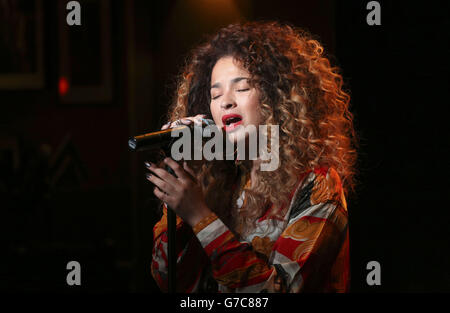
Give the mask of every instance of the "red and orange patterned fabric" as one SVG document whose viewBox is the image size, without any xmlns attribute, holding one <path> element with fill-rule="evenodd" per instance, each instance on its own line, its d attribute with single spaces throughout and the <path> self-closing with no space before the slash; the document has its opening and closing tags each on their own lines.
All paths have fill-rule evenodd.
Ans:
<svg viewBox="0 0 450 313">
<path fill-rule="evenodd" d="M 339 177 L 334 169 L 320 168 L 303 176 L 295 190 L 291 194 L 290 205 L 284 219 L 262 217 L 258 220 L 256 229 L 248 236 L 237 238 L 214 213 L 192 228 L 177 217 L 177 292 L 261 292 L 347 292 L 349 288 L 349 248 L 347 207 Z M 167 224 L 166 207 L 164 207 L 164 215 L 154 228 L 154 243 L 151 269 L 154 279 L 163 291 L 167 290 Z M 245 192 L 238 201 L 238 206 L 245 205 Z"/>
</svg>

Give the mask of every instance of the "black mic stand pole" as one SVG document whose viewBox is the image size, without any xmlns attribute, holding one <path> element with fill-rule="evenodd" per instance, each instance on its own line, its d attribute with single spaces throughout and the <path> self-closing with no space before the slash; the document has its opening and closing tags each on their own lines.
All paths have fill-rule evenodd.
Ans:
<svg viewBox="0 0 450 313">
<path fill-rule="evenodd" d="M 175 250 L 176 244 L 176 215 L 174 211 L 166 204 L 167 208 L 167 224 L 168 246 L 168 292 L 172 294 L 176 293 L 176 264 L 177 260 L 176 249 Z M 167 171 L 174 176 L 177 177 L 174 172 L 170 167 L 166 166 Z"/>
<path fill-rule="evenodd" d="M 176 215 L 174 211 L 166 204 L 167 210 L 167 225 L 168 247 L 168 292 L 172 294 L 176 292 L 176 263 L 177 259 L 176 252 Z M 130 148 L 134 151 L 138 151 L 145 150 L 147 147 L 142 147 L 138 148 L 136 144 L 137 142 L 136 137 L 132 137 L 128 143 Z M 168 166 L 166 166 L 166 170 L 171 174 L 176 177 L 177 177 L 173 170 Z M 170 143 L 169 145 L 164 148 L 170 149 L 171 145 Z"/>
</svg>

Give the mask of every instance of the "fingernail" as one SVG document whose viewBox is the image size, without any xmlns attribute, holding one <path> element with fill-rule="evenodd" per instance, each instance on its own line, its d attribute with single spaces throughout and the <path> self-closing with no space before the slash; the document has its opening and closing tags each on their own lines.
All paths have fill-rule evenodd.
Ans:
<svg viewBox="0 0 450 313">
<path fill-rule="evenodd" d="M 144 162 L 145 166 L 147 167 L 151 167 L 151 164 L 148 162 Z"/>
<path fill-rule="evenodd" d="M 192 123 L 192 121 L 188 119 L 182 119 L 182 122 L 188 124 Z"/>
<path fill-rule="evenodd" d="M 203 123 L 207 125 L 210 125 L 211 124 L 210 120 L 203 118 L 202 119 Z"/>
<path fill-rule="evenodd" d="M 150 173 L 146 173 L 146 177 L 147 179 L 151 177 L 152 175 Z"/>
</svg>

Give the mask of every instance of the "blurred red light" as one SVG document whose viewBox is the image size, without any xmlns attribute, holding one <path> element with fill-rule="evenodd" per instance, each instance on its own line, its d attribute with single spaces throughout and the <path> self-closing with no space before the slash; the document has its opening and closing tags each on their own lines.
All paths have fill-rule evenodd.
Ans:
<svg viewBox="0 0 450 313">
<path fill-rule="evenodd" d="M 69 86 L 67 79 L 64 77 L 60 77 L 58 86 L 59 92 L 60 95 L 63 96 L 68 92 Z"/>
</svg>

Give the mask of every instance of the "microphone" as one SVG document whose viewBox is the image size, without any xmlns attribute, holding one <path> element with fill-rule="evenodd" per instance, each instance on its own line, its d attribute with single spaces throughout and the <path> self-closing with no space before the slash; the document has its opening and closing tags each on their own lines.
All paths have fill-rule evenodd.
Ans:
<svg viewBox="0 0 450 313">
<path fill-rule="evenodd" d="M 194 129 L 195 123 L 191 123 L 190 125 L 181 125 L 176 127 L 149 133 L 144 134 L 132 137 L 128 141 L 128 145 L 130 149 L 136 151 L 140 151 L 158 148 L 171 146 L 180 137 L 172 137 L 172 132 L 177 131 L 183 131 L 183 129 L 188 129 L 192 132 Z M 206 119 L 202 118 L 202 125 L 215 125 L 214 121 L 210 119 Z"/>
</svg>

